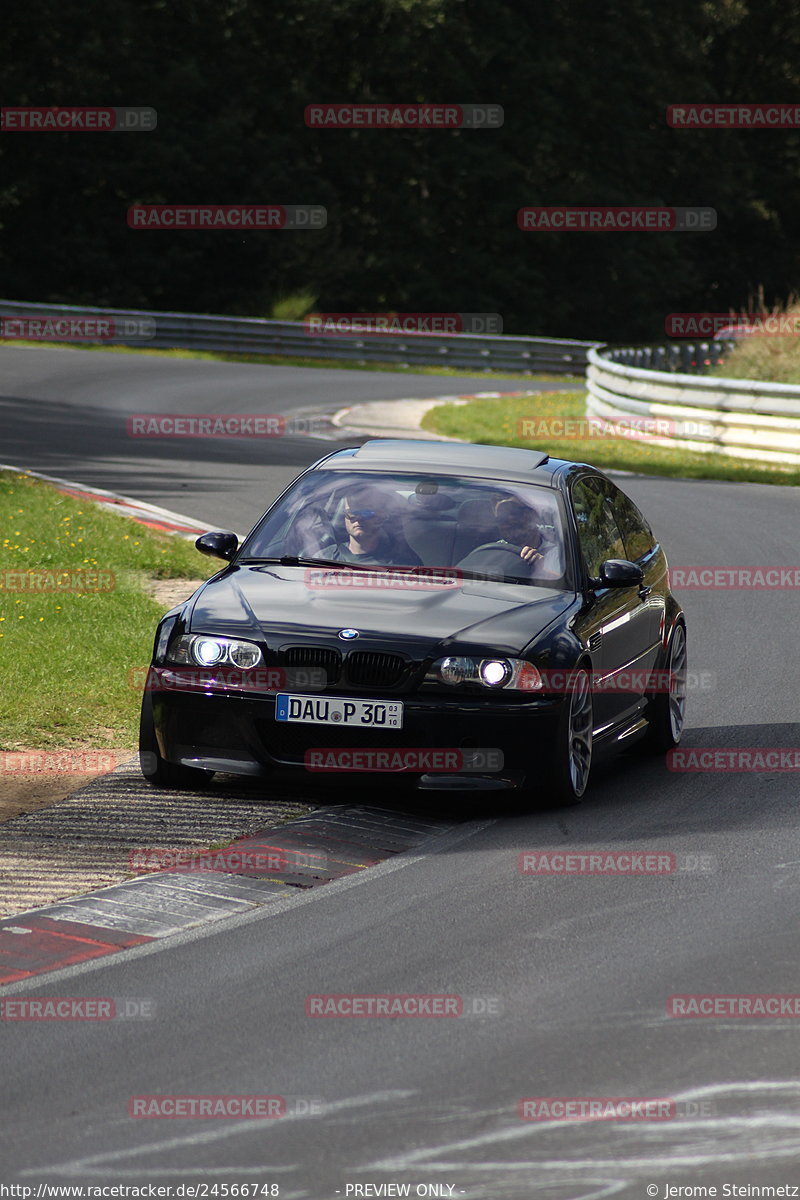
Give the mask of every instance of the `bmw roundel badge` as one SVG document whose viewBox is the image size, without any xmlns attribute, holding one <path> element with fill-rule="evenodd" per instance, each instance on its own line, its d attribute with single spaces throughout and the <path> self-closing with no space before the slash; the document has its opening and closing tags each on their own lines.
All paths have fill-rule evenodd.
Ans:
<svg viewBox="0 0 800 1200">
<path fill-rule="evenodd" d="M 344 628 L 338 632 L 338 637 L 343 640 L 355 640 L 359 635 L 359 631 L 352 628 Z"/>
</svg>

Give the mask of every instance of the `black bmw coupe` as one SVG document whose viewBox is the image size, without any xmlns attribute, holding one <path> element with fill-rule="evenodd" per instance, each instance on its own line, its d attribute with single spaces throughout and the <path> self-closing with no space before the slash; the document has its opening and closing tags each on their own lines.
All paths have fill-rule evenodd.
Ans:
<svg viewBox="0 0 800 1200">
<path fill-rule="evenodd" d="M 200 788 L 218 771 L 265 778 L 277 765 L 307 771 L 405 772 L 423 789 L 519 789 L 532 799 L 575 804 L 586 791 L 593 760 L 643 740 L 657 754 L 678 745 L 686 704 L 686 629 L 682 608 L 670 590 L 665 555 L 644 517 L 626 494 L 597 469 L 526 450 L 469 444 L 386 439 L 332 452 L 298 475 L 239 546 L 235 533 L 211 532 L 197 539 L 197 549 L 226 561 L 224 568 L 160 621 L 142 703 L 140 757 L 144 777 L 157 787 Z"/>
</svg>

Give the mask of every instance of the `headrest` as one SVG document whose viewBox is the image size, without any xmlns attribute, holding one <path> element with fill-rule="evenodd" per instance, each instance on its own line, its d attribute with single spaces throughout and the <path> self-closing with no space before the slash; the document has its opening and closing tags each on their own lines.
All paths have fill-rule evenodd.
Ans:
<svg viewBox="0 0 800 1200">
<path fill-rule="evenodd" d="M 408 504 L 412 511 L 431 513 L 449 510 L 455 507 L 456 501 L 448 496 L 438 492 L 433 494 L 412 493 L 408 499 Z"/>
<path fill-rule="evenodd" d="M 491 503 L 482 499 L 474 499 L 463 502 L 459 509 L 458 518 L 459 522 L 466 524 L 489 527 L 494 525 L 496 521 Z"/>
</svg>

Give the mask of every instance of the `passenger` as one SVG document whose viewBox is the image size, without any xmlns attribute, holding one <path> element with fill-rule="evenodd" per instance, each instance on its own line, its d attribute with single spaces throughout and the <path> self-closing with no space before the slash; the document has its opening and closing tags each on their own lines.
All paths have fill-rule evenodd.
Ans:
<svg viewBox="0 0 800 1200">
<path fill-rule="evenodd" d="M 348 494 L 345 500 L 344 516 L 347 539 L 337 545 L 337 559 L 354 564 L 409 566 L 420 565 L 420 558 L 407 548 L 397 545 L 385 528 L 388 514 L 387 499 L 378 488 L 367 487 Z"/>
</svg>

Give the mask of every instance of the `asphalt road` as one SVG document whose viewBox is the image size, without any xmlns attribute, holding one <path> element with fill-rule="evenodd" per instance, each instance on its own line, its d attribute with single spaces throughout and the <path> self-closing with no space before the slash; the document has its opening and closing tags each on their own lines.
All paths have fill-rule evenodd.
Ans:
<svg viewBox="0 0 800 1200">
<path fill-rule="evenodd" d="M 404 1194 L 380 1186 L 410 1184 L 410 1195 L 563 1200 L 582 1197 L 667 1195 L 666 1185 L 711 1187 L 800 1185 L 798 1023 L 790 1019 L 673 1019 L 665 1007 L 672 994 L 794 994 L 798 989 L 800 878 L 796 774 L 671 774 L 663 764 L 632 756 L 596 776 L 587 800 L 576 810 L 522 814 L 499 810 L 495 799 L 450 800 L 454 829 L 425 848 L 257 915 L 52 977 L 26 995 L 148 997 L 156 1015 L 146 1022 L 1 1023 L 4 1095 L 1 1140 L 6 1184 L 109 1184 L 278 1184 L 281 1200 Z M 283 476 L 317 456 L 321 443 L 272 444 L 247 459 L 247 447 L 204 447 L 199 459 L 178 442 L 140 463 L 138 447 L 118 440 L 118 418 L 130 410 L 202 412 L 226 399 L 229 411 L 256 411 L 265 395 L 271 411 L 346 399 L 436 393 L 439 380 L 150 362 L 83 353 L 0 351 L 5 439 L 2 459 L 123 491 L 219 524 L 247 525 Z M 788 591 L 685 592 L 691 669 L 706 674 L 691 695 L 686 746 L 797 746 L 797 596 Z M 633 478 L 623 483 L 655 524 L 673 565 L 799 565 L 797 489 Z M 535 877 L 518 874 L 520 851 L 649 850 L 704 857 L 705 868 L 659 877 Z M 129 1097 L 145 1094 L 267 1094 L 288 1096 L 297 1114 L 277 1121 L 132 1120 L 126 1115 Z M 458 994 L 485 1014 L 447 1019 L 321 1019 L 305 1016 L 305 997 L 321 993 Z M 516 1105 L 524 1097 L 659 1097 L 675 1101 L 674 1117 L 663 1121 L 522 1121 Z M 474 381 L 447 381 L 447 391 L 472 391 Z M 301 1115 L 310 1103 L 322 1102 L 318 1115 Z"/>
<path fill-rule="evenodd" d="M 127 418 L 142 414 L 270 414 L 297 421 L 310 409 L 334 411 L 364 401 L 483 391 L 551 388 L 558 385 L 471 376 L 453 377 L 316 368 L 263 367 L 139 354 L 112 354 L 73 349 L 0 347 L 0 461 L 129 495 L 185 513 L 214 526 L 246 532 L 299 470 L 335 446 L 305 435 L 258 438 L 145 438 L 128 436 Z M 352 445 L 366 439 L 354 436 Z"/>
</svg>

